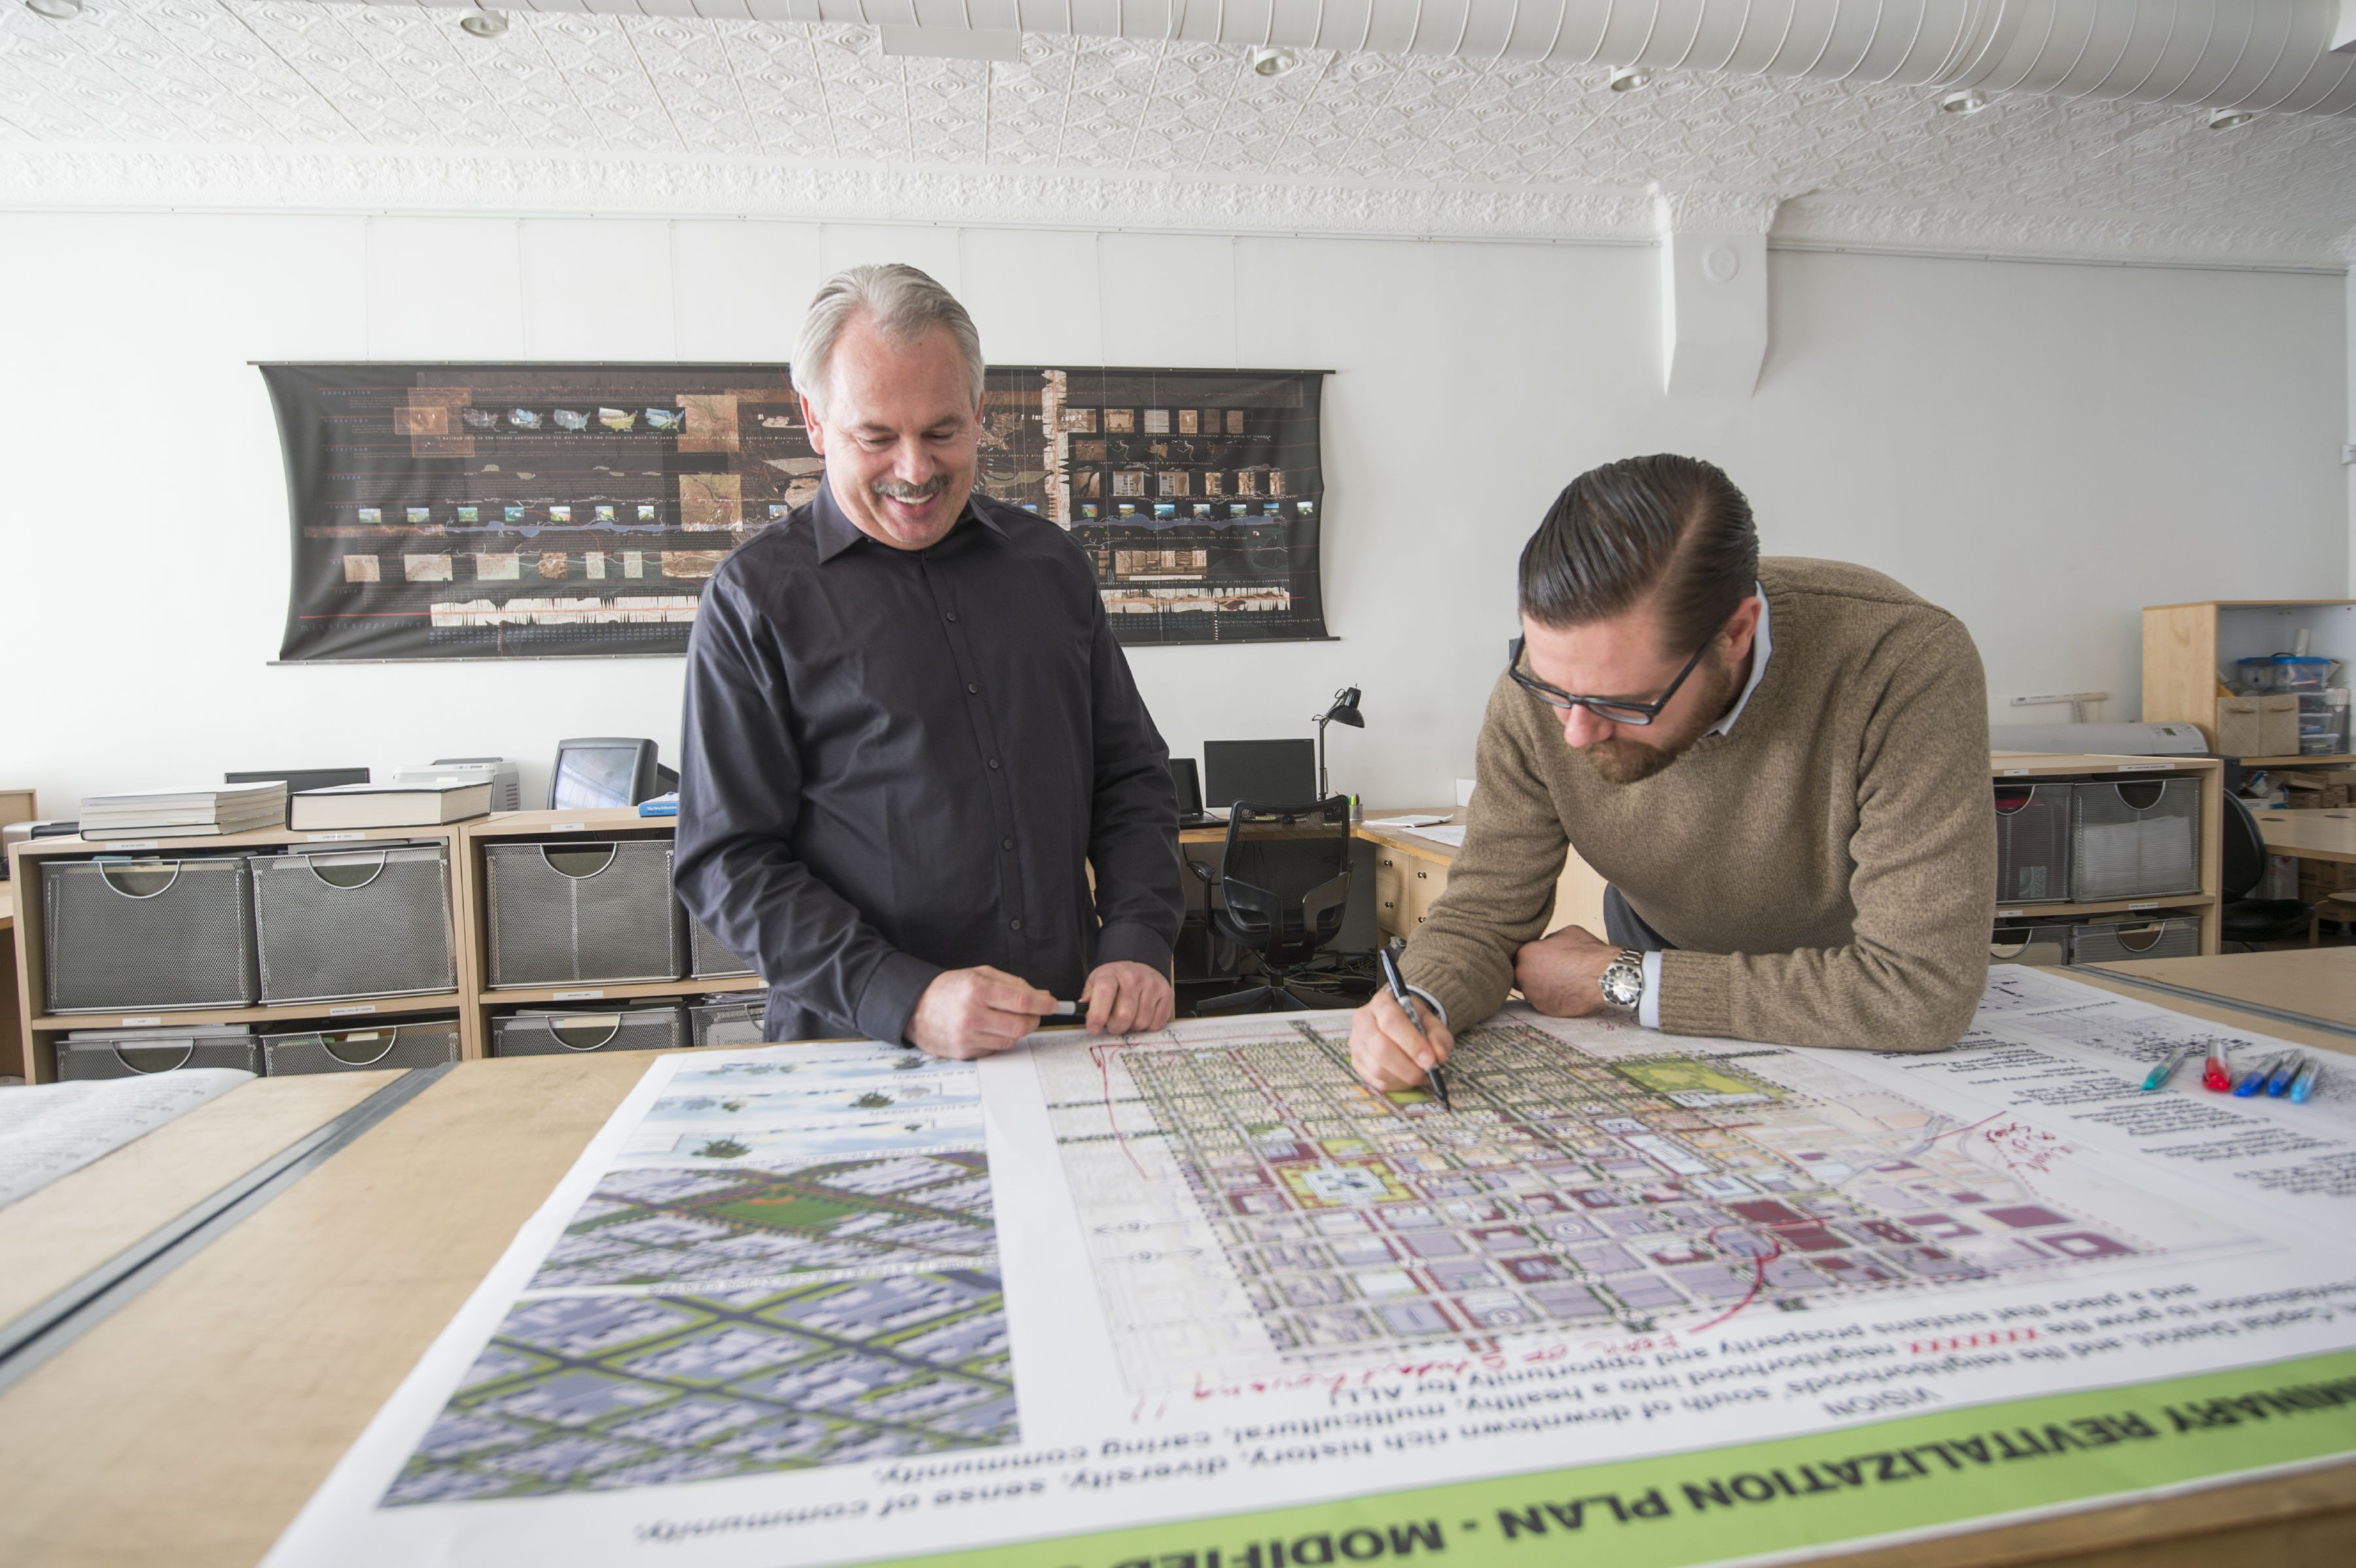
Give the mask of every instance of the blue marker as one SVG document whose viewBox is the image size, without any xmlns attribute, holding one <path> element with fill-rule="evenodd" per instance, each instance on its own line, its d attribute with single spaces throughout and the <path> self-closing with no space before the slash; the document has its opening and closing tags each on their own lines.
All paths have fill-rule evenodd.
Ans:
<svg viewBox="0 0 2356 1568">
<path fill-rule="evenodd" d="M 2282 1097 L 2291 1086 L 2297 1073 L 2305 1065 L 2304 1058 L 2297 1052 L 2286 1052 L 2267 1079 L 2265 1091 L 2271 1097 Z"/>
<path fill-rule="evenodd" d="M 2258 1094 L 2264 1088 L 2274 1068 L 2281 1058 L 2277 1057 L 2262 1061 L 2256 1066 L 2245 1070 L 2233 1085 L 2232 1094 L 2238 1098 L 2248 1098 Z"/>
<path fill-rule="evenodd" d="M 2184 1045 L 2173 1050 L 2161 1061 L 2154 1066 L 2140 1085 L 2144 1091 L 2154 1091 L 2164 1088 L 2197 1047 Z"/>
<path fill-rule="evenodd" d="M 2294 1102 L 2304 1102 L 2310 1097 L 2319 1075 L 2321 1058 L 2319 1055 L 2308 1058 L 2297 1073 L 2289 1089 L 2287 1098 Z"/>
</svg>

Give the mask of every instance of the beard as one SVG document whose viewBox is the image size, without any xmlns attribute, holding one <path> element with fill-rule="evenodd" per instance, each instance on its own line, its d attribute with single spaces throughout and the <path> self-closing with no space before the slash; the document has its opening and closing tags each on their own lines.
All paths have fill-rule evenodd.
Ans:
<svg viewBox="0 0 2356 1568">
<path fill-rule="evenodd" d="M 1713 661 L 1696 671 L 1693 680 L 1697 682 L 1707 676 L 1708 683 L 1694 704 L 1686 733 L 1665 735 L 1657 745 L 1617 736 L 1580 749 L 1601 777 L 1616 786 L 1638 783 L 1665 771 L 1682 757 L 1725 712 L 1740 685 L 1741 669 Z M 1644 726 L 1648 735 L 1661 726 Z"/>
</svg>

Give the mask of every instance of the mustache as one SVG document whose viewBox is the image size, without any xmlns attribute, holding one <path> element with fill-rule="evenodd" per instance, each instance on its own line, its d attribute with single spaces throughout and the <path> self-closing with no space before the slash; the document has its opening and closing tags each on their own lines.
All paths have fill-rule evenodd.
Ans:
<svg viewBox="0 0 2356 1568">
<path fill-rule="evenodd" d="M 907 502 L 927 500 L 942 493 L 948 488 L 949 476 L 937 475 L 933 478 L 917 485 L 886 478 L 872 482 L 869 488 L 874 496 Z"/>
</svg>

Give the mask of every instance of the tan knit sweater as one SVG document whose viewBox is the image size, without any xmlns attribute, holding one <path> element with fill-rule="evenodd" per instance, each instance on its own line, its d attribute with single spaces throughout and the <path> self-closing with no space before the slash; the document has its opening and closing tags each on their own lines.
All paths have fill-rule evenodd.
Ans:
<svg viewBox="0 0 2356 1568">
<path fill-rule="evenodd" d="M 1995 888 L 1995 834 L 1984 675 L 1973 640 L 1958 620 L 1883 575 L 1846 563 L 1768 558 L 1759 567 L 1772 615 L 1772 655 L 1731 734 L 1705 736 L 1666 770 L 1633 786 L 1609 783 L 1565 740 L 1555 711 L 1501 675 L 1485 712 L 1468 833 L 1442 897 L 1405 953 L 1405 974 L 1440 997 L 1459 1027 L 1492 1014 L 1507 997 L 1516 948 L 1543 933 L 1568 843 L 1676 949 L 1663 955 L 1658 1002 L 1663 1031 L 1790 1044 L 1905 1050 L 1944 1049 L 1967 1026 L 1985 983 Z"/>
</svg>

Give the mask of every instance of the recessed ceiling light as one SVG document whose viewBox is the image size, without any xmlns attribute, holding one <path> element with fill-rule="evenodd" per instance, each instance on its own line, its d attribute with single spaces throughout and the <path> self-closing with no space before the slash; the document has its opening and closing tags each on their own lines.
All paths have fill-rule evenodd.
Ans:
<svg viewBox="0 0 2356 1568">
<path fill-rule="evenodd" d="M 50 19 L 64 20 L 79 16 L 85 9 L 83 0 L 26 0 L 27 7 L 37 15 Z"/>
<path fill-rule="evenodd" d="M 1264 78 L 1277 78 L 1296 70 L 1301 63 L 1299 56 L 1290 49 L 1264 47 L 1253 49 L 1250 67 L 1255 73 Z"/>
<path fill-rule="evenodd" d="M 1653 72 L 1647 68 L 1631 66 L 1614 70 L 1609 80 L 1610 90 L 1615 92 L 1625 92 L 1641 90 L 1650 85 L 1653 80 Z"/>
<path fill-rule="evenodd" d="M 481 10 L 470 13 L 461 18 L 458 24 L 460 28 L 470 36 L 480 38 L 492 38 L 501 36 L 508 30 L 509 21 L 505 15 L 497 11 Z"/>
<path fill-rule="evenodd" d="M 2247 124 L 2258 117 L 2255 111 L 2234 108 L 2220 108 L 2211 110 L 2206 126 L 2212 131 L 2231 130 Z"/>
<path fill-rule="evenodd" d="M 1992 101 L 1978 89 L 1968 89 L 1947 94 L 1939 101 L 1939 108 L 1944 113 L 1965 115 L 1976 113 L 1988 107 Z"/>
</svg>

